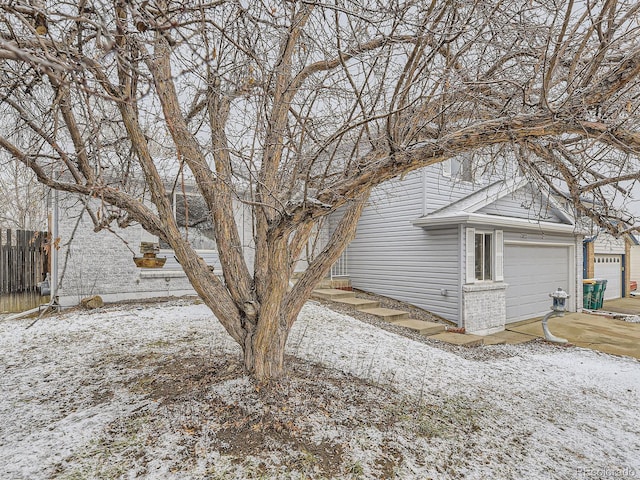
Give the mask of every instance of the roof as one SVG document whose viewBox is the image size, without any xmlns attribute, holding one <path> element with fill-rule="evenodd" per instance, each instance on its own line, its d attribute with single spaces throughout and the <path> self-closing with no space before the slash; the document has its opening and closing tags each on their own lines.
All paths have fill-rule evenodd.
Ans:
<svg viewBox="0 0 640 480">
<path fill-rule="evenodd" d="M 547 221 L 530 215 L 521 217 L 488 213 L 488 207 L 522 189 L 531 185 L 527 179 L 520 177 L 495 182 L 463 198 L 413 221 L 413 225 L 425 228 L 441 228 L 457 224 L 471 224 L 479 226 L 485 226 L 531 230 L 546 233 L 576 233 L 576 227 L 572 217 L 568 214 L 552 196 L 544 196 L 557 221 Z"/>
</svg>

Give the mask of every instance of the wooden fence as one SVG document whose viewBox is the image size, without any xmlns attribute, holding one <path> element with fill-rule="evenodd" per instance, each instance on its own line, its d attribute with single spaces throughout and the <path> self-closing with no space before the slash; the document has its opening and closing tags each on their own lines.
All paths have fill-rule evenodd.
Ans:
<svg viewBox="0 0 640 480">
<path fill-rule="evenodd" d="M 46 246 L 47 242 L 47 233 L 45 232 L 6 229 L 0 231 L 0 312 L 15 312 L 27 310 L 35 307 L 49 298 L 40 296 L 40 290 L 38 284 L 44 280 L 49 269 L 49 264 Z"/>
</svg>

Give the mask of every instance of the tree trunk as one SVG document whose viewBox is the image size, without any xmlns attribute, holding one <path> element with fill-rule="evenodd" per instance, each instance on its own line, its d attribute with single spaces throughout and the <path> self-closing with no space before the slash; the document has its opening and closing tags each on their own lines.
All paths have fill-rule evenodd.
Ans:
<svg viewBox="0 0 640 480">
<path fill-rule="evenodd" d="M 280 325 L 273 337 L 268 339 L 268 342 L 261 342 L 258 335 L 254 335 L 248 336 L 243 348 L 244 358 L 244 367 L 251 375 L 259 381 L 265 382 L 277 379 L 284 375 L 284 358 L 285 350 L 289 329 Z"/>
<path fill-rule="evenodd" d="M 252 331 L 248 331 L 244 344 L 245 367 L 258 381 L 267 381 L 283 376 L 284 351 L 289 331 L 292 324 L 286 321 L 289 312 L 283 309 L 284 300 L 287 294 L 290 274 L 289 251 L 286 238 L 282 236 L 267 239 L 267 254 L 263 257 L 266 261 L 268 274 L 265 278 L 256 278 L 256 288 L 258 304 L 258 310 L 254 320 L 245 323 L 249 328 L 254 327 Z"/>
</svg>

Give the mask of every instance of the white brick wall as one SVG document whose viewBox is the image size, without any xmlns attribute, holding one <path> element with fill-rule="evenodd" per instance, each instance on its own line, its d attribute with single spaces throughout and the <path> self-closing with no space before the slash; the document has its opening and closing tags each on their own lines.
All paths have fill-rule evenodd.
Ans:
<svg viewBox="0 0 640 480">
<path fill-rule="evenodd" d="M 139 256 L 140 241 L 149 237 L 140 226 L 135 225 L 124 229 L 113 228 L 117 236 L 108 231 L 94 232 L 90 217 L 83 209 L 82 204 L 71 198 L 65 198 L 61 195 L 58 226 L 60 241 L 60 248 L 58 252 L 59 275 L 62 279 L 58 293 L 61 305 L 73 305 L 86 296 L 101 295 L 105 301 L 113 301 L 161 296 L 178 296 L 195 293 L 184 273 L 173 269 L 139 269 L 134 265 L 133 255 Z"/>
<path fill-rule="evenodd" d="M 508 285 L 502 282 L 486 283 L 467 285 L 463 286 L 463 325 L 468 333 L 483 335 L 489 334 L 504 330 L 506 319 L 506 289 Z"/>
</svg>

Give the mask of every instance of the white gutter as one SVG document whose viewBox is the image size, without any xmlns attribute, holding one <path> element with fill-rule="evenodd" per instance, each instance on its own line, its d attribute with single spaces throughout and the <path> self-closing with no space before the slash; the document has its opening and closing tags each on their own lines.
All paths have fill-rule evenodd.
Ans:
<svg viewBox="0 0 640 480">
<path fill-rule="evenodd" d="M 463 291 L 463 287 L 465 283 L 464 274 L 465 262 L 466 262 L 464 233 L 465 234 L 464 226 L 461 223 L 458 227 L 459 242 L 458 267 L 459 280 L 458 281 L 458 315 L 457 328 L 463 328 L 465 319 L 464 316 Z"/>
<path fill-rule="evenodd" d="M 443 216 L 429 216 L 416 219 L 411 223 L 415 226 L 426 228 L 437 228 L 450 227 L 456 224 L 464 224 L 485 225 L 495 227 L 509 228 L 534 231 L 544 233 L 566 233 L 574 234 L 578 233 L 575 225 L 561 224 L 549 222 L 534 222 L 526 219 L 473 213 L 459 212 L 459 213 Z"/>
</svg>

